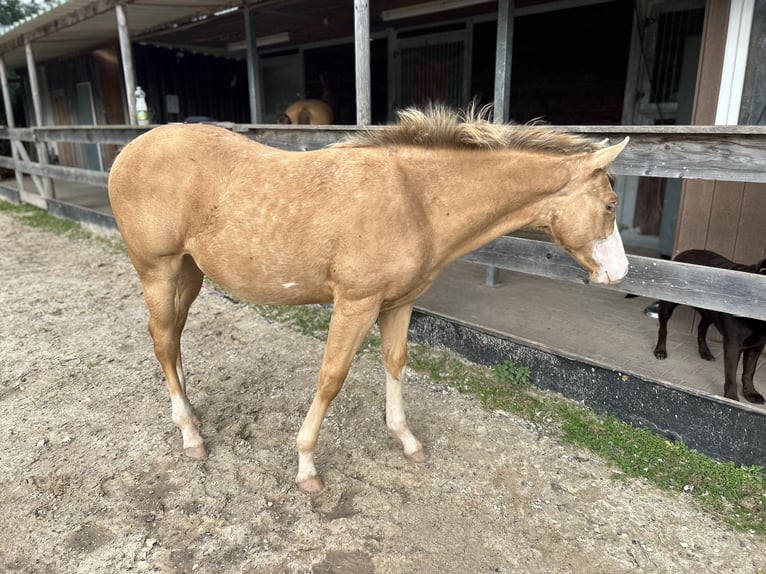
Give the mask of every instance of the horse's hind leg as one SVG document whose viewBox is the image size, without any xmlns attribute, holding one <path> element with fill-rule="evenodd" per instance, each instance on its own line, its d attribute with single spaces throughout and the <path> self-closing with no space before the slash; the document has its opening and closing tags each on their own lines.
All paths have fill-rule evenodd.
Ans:
<svg viewBox="0 0 766 574">
<path fill-rule="evenodd" d="M 381 335 L 382 345 L 383 364 L 386 372 L 386 423 L 389 431 L 401 441 L 405 454 L 414 461 L 421 462 L 425 461 L 427 457 L 422 445 L 414 436 L 407 425 L 403 404 L 402 387 L 407 356 L 407 334 L 413 306 L 409 305 L 379 313 L 378 321 Z"/>
<path fill-rule="evenodd" d="M 178 354 L 177 357 L 177 372 L 182 390 L 186 391 L 186 381 L 182 363 L 181 340 L 181 335 L 185 326 L 190 306 L 197 297 L 200 291 L 203 280 L 203 274 L 191 257 L 187 255 L 183 258 L 181 271 L 179 274 L 177 290 L 177 310 L 176 329 Z"/>
<path fill-rule="evenodd" d="M 196 273 L 183 258 L 166 257 L 148 268 L 142 267 L 139 273 L 149 314 L 149 330 L 153 340 L 155 354 L 165 376 L 171 400 L 173 421 L 182 433 L 184 451 L 190 457 L 199 459 L 205 457 L 207 453 L 201 436 L 198 429 L 198 422 L 186 394 L 180 373 L 180 337 L 188 312 L 189 307 L 199 291 L 201 283 L 201 274 L 195 265 Z"/>
<path fill-rule="evenodd" d="M 321 424 L 332 401 L 338 393 L 346 377 L 355 354 L 374 322 L 380 308 L 380 300 L 377 296 L 357 301 L 335 300 L 323 360 L 319 375 L 318 388 L 313 401 L 297 437 L 297 446 L 299 455 L 296 481 L 301 489 L 311 494 L 323 490 L 323 484 L 316 471 L 313 459 Z"/>
</svg>

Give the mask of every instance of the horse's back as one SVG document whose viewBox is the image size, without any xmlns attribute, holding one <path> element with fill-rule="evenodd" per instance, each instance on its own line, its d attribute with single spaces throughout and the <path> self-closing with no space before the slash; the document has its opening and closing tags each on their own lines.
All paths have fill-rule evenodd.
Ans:
<svg viewBox="0 0 766 574">
<path fill-rule="evenodd" d="M 120 152 L 110 172 L 109 183 L 109 194 L 112 201 L 119 201 L 129 196 L 134 199 L 143 195 L 155 195 L 158 190 L 171 190 L 194 184 L 217 173 L 244 155 L 253 154 L 255 148 L 268 148 L 223 128 L 204 124 L 173 124 L 156 128 L 134 139 Z"/>
<path fill-rule="evenodd" d="M 156 251 L 177 251 L 184 242 L 191 226 L 198 222 L 214 206 L 225 187 L 221 184 L 237 165 L 244 161 L 256 162 L 260 151 L 268 155 L 269 148 L 223 128 L 201 124 L 177 124 L 158 127 L 136 138 L 121 151 L 110 170 L 108 190 L 111 205 L 117 224 L 129 250 L 137 251 L 143 246 L 152 245 Z"/>
</svg>

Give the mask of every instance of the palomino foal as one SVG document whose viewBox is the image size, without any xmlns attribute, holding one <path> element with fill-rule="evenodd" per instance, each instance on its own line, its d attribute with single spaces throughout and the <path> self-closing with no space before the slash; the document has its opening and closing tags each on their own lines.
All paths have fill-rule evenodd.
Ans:
<svg viewBox="0 0 766 574">
<path fill-rule="evenodd" d="M 282 152 L 213 125 L 169 125 L 156 128 L 127 144 L 115 162 L 109 177 L 109 194 L 115 218 L 143 287 L 155 352 L 169 386 L 173 420 L 181 431 L 185 453 L 197 459 L 207 455 L 197 419 L 187 397 L 179 343 L 190 305 L 199 293 L 204 274 L 242 300 L 265 304 L 333 303 L 333 311 L 315 397 L 297 437 L 298 461 L 297 484 L 308 493 L 324 488 L 314 466 L 314 452 L 324 415 L 341 387 L 361 341 L 377 319 L 379 325 L 386 378 L 386 424 L 400 441 L 407 456 L 416 461 L 426 460 L 424 448 L 408 429 L 403 407 L 402 383 L 407 351 L 407 331 L 414 303 L 448 263 L 500 236 L 523 227 L 541 228 L 589 272 L 592 282 L 616 283 L 627 273 L 628 264 L 615 223 L 616 199 L 606 171 L 627 143 L 627 139 L 612 147 L 538 126 L 497 126 L 470 112 L 464 116 L 439 107 L 428 112 L 407 110 L 400 113 L 400 125 L 372 131 L 325 149 L 308 152 Z"/>
</svg>

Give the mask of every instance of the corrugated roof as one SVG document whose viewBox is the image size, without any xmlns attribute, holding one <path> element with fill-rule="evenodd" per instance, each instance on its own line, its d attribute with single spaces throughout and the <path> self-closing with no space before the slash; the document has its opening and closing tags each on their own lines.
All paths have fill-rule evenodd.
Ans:
<svg viewBox="0 0 766 574">
<path fill-rule="evenodd" d="M 0 53 L 9 69 L 26 67 L 25 39 L 30 39 L 35 62 L 39 64 L 90 52 L 102 46 L 116 44 L 119 38 L 115 5 L 124 2 L 131 40 L 228 56 L 227 45 L 245 40 L 245 22 L 242 9 L 246 3 L 253 10 L 257 37 L 289 33 L 289 43 L 279 47 L 354 37 L 354 3 L 350 0 L 68 0 L 60 0 L 44 11 L 0 31 Z M 381 19 L 381 12 L 414 4 L 419 0 L 370 0 L 370 23 L 373 31 L 383 31 L 393 25 Z M 470 1 L 468 7 L 447 10 L 444 17 L 457 18 L 497 11 L 496 0 L 486 0 L 478 4 Z M 434 14 L 429 14 L 416 18 L 396 21 L 396 25 L 427 24 L 435 22 Z M 517 4 L 533 4 L 550 0 L 516 0 Z M 237 57 L 245 57 L 242 50 Z"/>
<path fill-rule="evenodd" d="M 25 66 L 25 38 L 31 38 L 35 61 L 41 63 L 54 59 L 92 50 L 102 45 L 115 42 L 118 38 L 115 8 L 116 0 L 96 2 L 92 0 L 62 0 L 40 13 L 16 23 L 0 32 L 0 51 L 9 69 Z M 135 0 L 125 4 L 128 26 L 131 37 L 140 36 L 144 31 L 155 30 L 161 25 L 197 19 L 202 21 L 211 17 L 214 13 L 242 3 L 221 0 Z"/>
</svg>

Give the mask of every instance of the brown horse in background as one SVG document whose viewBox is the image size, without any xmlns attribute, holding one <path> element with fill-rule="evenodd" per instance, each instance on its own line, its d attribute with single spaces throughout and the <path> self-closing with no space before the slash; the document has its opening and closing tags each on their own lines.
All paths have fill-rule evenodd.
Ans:
<svg viewBox="0 0 766 574">
<path fill-rule="evenodd" d="M 322 86 L 322 92 L 321 99 L 305 99 L 294 102 L 287 107 L 284 112 L 278 115 L 276 120 L 278 124 L 311 125 L 329 125 L 333 124 L 335 120 L 336 100 L 330 83 L 324 73 L 318 76 Z"/>
<path fill-rule="evenodd" d="M 502 235 L 526 226 L 542 229 L 588 271 L 593 282 L 616 283 L 627 273 L 628 263 L 615 223 L 617 199 L 606 171 L 628 142 L 610 146 L 538 126 L 496 126 L 473 111 L 463 115 L 439 107 L 430 111 L 407 110 L 400 113 L 400 125 L 371 131 L 325 149 L 307 152 L 281 151 L 212 125 L 169 125 L 156 128 L 127 144 L 115 162 L 109 176 L 109 195 L 116 220 L 143 287 L 154 349 L 170 390 L 173 420 L 182 433 L 184 451 L 194 459 L 207 454 L 185 386 L 179 342 L 190 305 L 197 296 L 205 275 L 242 300 L 265 304 L 333 303 L 333 311 L 316 394 L 297 437 L 298 461 L 297 483 L 308 492 L 324 488 L 312 461 L 320 427 L 329 406 L 341 388 L 360 343 L 378 319 L 386 378 L 386 425 L 401 442 L 406 455 L 417 462 L 427 459 L 422 445 L 409 430 L 403 409 L 402 386 L 407 350 L 407 332 L 413 305 L 448 263 Z"/>
<path fill-rule="evenodd" d="M 324 101 L 315 99 L 297 101 L 288 106 L 283 113 L 277 117 L 277 124 L 324 125 L 331 125 L 334 121 L 334 115 L 331 106 Z"/>
</svg>

